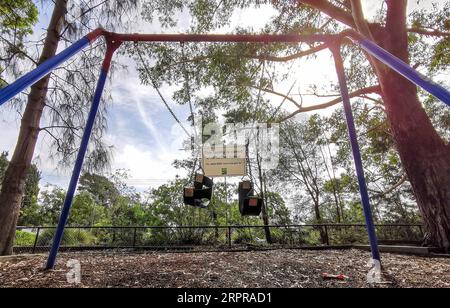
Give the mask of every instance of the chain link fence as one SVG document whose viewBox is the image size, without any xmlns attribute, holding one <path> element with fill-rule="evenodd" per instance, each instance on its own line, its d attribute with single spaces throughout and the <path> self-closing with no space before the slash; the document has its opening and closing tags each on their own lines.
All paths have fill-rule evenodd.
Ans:
<svg viewBox="0 0 450 308">
<path fill-rule="evenodd" d="M 61 251 L 74 250 L 129 249 L 178 250 L 200 250 L 205 249 L 226 250 L 256 248 L 288 248 L 340 246 L 360 244 L 367 244 L 367 235 L 365 225 L 361 224 L 318 224 L 314 225 L 258 226 L 180 226 L 148 227 L 144 226 L 126 227 L 104 226 L 66 227 L 61 244 Z M 14 251 L 18 253 L 40 253 L 49 251 L 52 242 L 56 227 L 17 227 L 15 246 Z M 376 225 L 377 233 L 380 244 L 420 244 L 424 236 L 422 225 Z M 266 240 L 270 233 L 270 243 Z"/>
</svg>

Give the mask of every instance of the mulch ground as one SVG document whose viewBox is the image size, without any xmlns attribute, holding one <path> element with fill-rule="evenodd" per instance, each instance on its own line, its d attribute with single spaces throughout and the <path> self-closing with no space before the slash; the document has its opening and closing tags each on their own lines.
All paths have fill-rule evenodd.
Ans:
<svg viewBox="0 0 450 308">
<path fill-rule="evenodd" d="M 59 255 L 58 264 L 54 271 L 43 271 L 46 255 L 22 256 L 0 259 L 0 287 L 137 287 L 240 288 L 253 287 L 257 288 L 274 287 L 300 288 L 305 287 L 336 287 L 340 288 L 353 287 L 372 287 L 367 282 L 368 262 L 370 258 L 370 253 L 357 250 L 327 251 L 276 250 L 272 251 L 179 253 L 170 253 L 103 252 L 63 253 Z M 450 258 L 430 258 L 389 254 L 385 253 L 383 257 L 383 283 L 375 287 L 415 287 L 450 288 Z M 79 260 L 81 267 L 81 283 L 76 285 L 68 283 L 66 276 L 69 269 L 66 264 L 70 260 Z M 344 281 L 328 281 L 321 278 L 324 272 L 332 274 L 343 274 L 349 277 Z"/>
</svg>

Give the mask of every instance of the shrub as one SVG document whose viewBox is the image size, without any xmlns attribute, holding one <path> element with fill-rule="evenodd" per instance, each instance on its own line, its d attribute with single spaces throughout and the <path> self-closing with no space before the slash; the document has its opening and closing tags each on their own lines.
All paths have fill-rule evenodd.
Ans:
<svg viewBox="0 0 450 308">
<path fill-rule="evenodd" d="M 239 230 L 234 230 L 232 234 L 232 240 L 234 244 L 253 244 L 254 242 L 254 236 L 251 231 L 250 231 L 243 229 L 237 229 Z"/>
<path fill-rule="evenodd" d="M 357 230 L 345 229 L 337 229 L 339 230 L 334 230 L 330 234 L 330 240 L 332 240 L 333 244 L 356 244 L 354 243 L 362 244 L 367 243 L 367 235 L 364 230 L 364 229 Z"/>
<path fill-rule="evenodd" d="M 284 228 L 272 228 L 271 230 L 271 234 L 272 242 L 277 244 L 286 245 L 291 245 L 299 242 L 299 240 L 298 231 L 296 230 Z"/>
<path fill-rule="evenodd" d="M 66 246 L 82 246 L 94 244 L 97 238 L 91 233 L 80 229 L 65 229 L 62 240 L 61 241 L 61 245 Z M 47 246 L 51 245 L 55 233 L 55 229 L 48 229 L 41 231 L 38 240 L 38 246 Z"/>
<path fill-rule="evenodd" d="M 320 232 L 321 231 L 311 228 L 313 229 L 303 230 L 302 231 L 302 236 L 300 241 L 300 245 L 301 244 L 308 246 L 312 246 L 321 245 Z"/>
<path fill-rule="evenodd" d="M 36 234 L 29 232 L 18 230 L 17 229 L 15 236 L 15 246 L 33 246 L 35 240 Z"/>
</svg>

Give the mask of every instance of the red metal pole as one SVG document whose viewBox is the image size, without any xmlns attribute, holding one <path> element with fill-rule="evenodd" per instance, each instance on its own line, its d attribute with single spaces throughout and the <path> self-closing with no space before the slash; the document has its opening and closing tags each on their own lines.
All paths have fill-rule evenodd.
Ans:
<svg viewBox="0 0 450 308">
<path fill-rule="evenodd" d="M 245 42 L 254 43 L 272 43 L 276 42 L 281 43 L 297 43 L 328 42 L 335 41 L 338 36 L 336 35 L 322 35 L 318 34 L 306 35 L 293 34 L 283 35 L 245 35 L 223 34 L 124 34 L 105 32 L 104 34 L 109 40 L 120 42 L 125 42 L 129 41 L 134 42 L 211 42 L 230 42 L 241 43 Z"/>
</svg>

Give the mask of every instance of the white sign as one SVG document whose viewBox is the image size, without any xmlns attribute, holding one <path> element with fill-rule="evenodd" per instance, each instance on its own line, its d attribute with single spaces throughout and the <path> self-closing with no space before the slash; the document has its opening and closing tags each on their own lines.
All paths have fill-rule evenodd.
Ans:
<svg viewBox="0 0 450 308">
<path fill-rule="evenodd" d="M 232 158 L 212 158 L 204 157 L 202 161 L 202 165 L 205 175 L 209 177 L 239 176 L 243 176 L 246 175 L 246 158 L 234 158 L 232 155 Z"/>
</svg>

